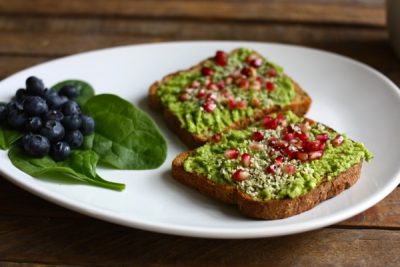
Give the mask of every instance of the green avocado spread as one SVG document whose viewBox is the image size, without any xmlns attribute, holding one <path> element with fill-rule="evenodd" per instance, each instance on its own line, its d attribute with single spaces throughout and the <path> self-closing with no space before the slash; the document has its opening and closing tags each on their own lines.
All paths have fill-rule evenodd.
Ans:
<svg viewBox="0 0 400 267">
<path fill-rule="evenodd" d="M 218 51 L 215 57 L 203 62 L 200 67 L 185 71 L 166 79 L 160 86 L 157 93 L 161 101 L 179 120 L 182 128 L 186 129 L 191 133 L 209 137 L 217 132 L 221 132 L 229 126 L 244 118 L 252 116 L 255 111 L 277 105 L 282 107 L 289 104 L 295 98 L 295 92 L 293 83 L 283 72 L 282 68 L 270 62 L 249 49 L 241 48 L 229 54 Z"/>
<path fill-rule="evenodd" d="M 363 144 L 355 142 L 345 136 L 341 135 L 321 124 L 310 120 L 300 118 L 290 112 L 284 114 L 267 116 L 265 120 L 259 122 L 244 130 L 232 130 L 222 137 L 218 143 L 208 143 L 192 152 L 183 165 L 185 171 L 203 175 L 220 184 L 232 185 L 236 184 L 238 188 L 254 198 L 263 200 L 287 198 L 294 198 L 305 194 L 314 188 L 324 180 L 329 180 L 333 179 L 354 165 L 364 160 L 368 161 L 372 159 L 372 155 Z"/>
</svg>

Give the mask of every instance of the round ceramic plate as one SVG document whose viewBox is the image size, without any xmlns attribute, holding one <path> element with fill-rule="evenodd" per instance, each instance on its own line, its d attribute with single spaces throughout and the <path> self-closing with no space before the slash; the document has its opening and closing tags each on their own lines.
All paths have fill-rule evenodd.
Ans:
<svg viewBox="0 0 400 267">
<path fill-rule="evenodd" d="M 399 168 L 400 140 L 397 135 L 400 131 L 400 100 L 399 89 L 386 77 L 369 67 L 347 58 L 323 51 L 288 45 L 246 42 L 180 42 L 119 47 L 74 55 L 39 65 L 14 74 L 0 83 L 0 101 L 8 101 L 18 88 L 22 87 L 26 78 L 31 75 L 41 77 L 48 86 L 62 80 L 74 78 L 84 80 L 92 84 L 98 93 L 113 93 L 125 98 L 149 113 L 159 125 L 168 143 L 168 156 L 164 164 L 158 169 L 142 171 L 129 171 L 98 169 L 99 174 L 106 179 L 126 183 L 126 190 L 119 192 L 83 185 L 73 185 L 35 179 L 13 167 L 5 151 L 0 151 L 0 171 L 2 175 L 17 185 L 47 200 L 81 213 L 118 224 L 147 230 L 180 235 L 215 238 L 251 238 L 284 235 L 307 231 L 333 224 L 357 214 L 372 206 L 389 194 L 400 182 Z M 255 220 L 243 217 L 235 207 L 222 204 L 178 183 L 171 178 L 170 165 L 175 156 L 187 149 L 166 126 L 161 115 L 151 111 L 147 105 L 147 90 L 153 82 L 172 72 L 190 67 L 221 49 L 227 51 L 239 47 L 248 47 L 256 50 L 268 58 L 284 67 L 286 72 L 308 92 L 314 101 L 308 116 L 347 134 L 353 139 L 365 143 L 375 156 L 372 162 L 365 164 L 359 181 L 350 189 L 306 212 L 286 219 L 269 221 Z"/>
</svg>

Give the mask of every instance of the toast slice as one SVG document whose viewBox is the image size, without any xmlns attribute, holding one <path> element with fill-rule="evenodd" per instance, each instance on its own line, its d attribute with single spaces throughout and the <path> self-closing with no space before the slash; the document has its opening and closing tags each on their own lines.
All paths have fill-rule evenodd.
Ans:
<svg viewBox="0 0 400 267">
<path fill-rule="evenodd" d="M 217 143 L 208 143 L 197 149 L 182 153 L 175 158 L 172 164 L 172 175 L 176 180 L 209 196 L 229 204 L 237 205 L 241 213 L 249 217 L 263 219 L 281 219 L 301 213 L 314 207 L 324 200 L 331 198 L 353 185 L 359 178 L 363 161 L 369 160 L 373 157 L 363 144 L 355 142 L 324 125 L 306 118 L 298 117 L 290 112 L 277 114 L 267 115 L 265 119 L 252 125 L 248 128 L 243 130 L 231 130 Z"/>
<path fill-rule="evenodd" d="M 294 81 L 285 74 L 280 66 L 270 62 L 261 55 L 252 50 L 244 48 L 234 50 L 228 54 L 219 50 L 215 57 L 207 59 L 188 69 L 171 74 L 152 84 L 149 90 L 149 104 L 151 108 L 163 113 L 168 126 L 174 131 L 189 148 L 197 148 L 213 138 L 219 138 L 220 134 L 229 130 L 245 128 L 253 122 L 272 112 L 289 110 L 302 117 L 308 110 L 312 101 L 308 94 Z"/>
</svg>

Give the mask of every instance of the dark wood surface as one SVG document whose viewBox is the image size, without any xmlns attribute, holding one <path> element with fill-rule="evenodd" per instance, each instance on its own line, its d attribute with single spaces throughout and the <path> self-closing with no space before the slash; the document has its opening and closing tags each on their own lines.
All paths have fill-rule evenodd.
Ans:
<svg viewBox="0 0 400 267">
<path fill-rule="evenodd" d="M 250 40 L 289 43 L 309 46 L 335 52 L 359 60 L 381 71 L 400 86 L 400 60 L 396 59 L 389 45 L 385 23 L 384 0 L 291 0 L 261 1 L 219 0 L 210 1 L 156 0 L 57 0 L 38 0 L 34 1 L 18 0 L 0 0 L 0 79 L 24 68 L 58 57 L 88 50 L 120 45 L 177 40 Z M 209 266 L 400 266 L 400 191 L 399 187 L 380 203 L 355 217 L 327 228 L 291 236 L 250 240 L 212 240 L 171 236 L 122 227 L 90 218 L 62 208 L 29 194 L 0 177 L 0 266 Z"/>
</svg>

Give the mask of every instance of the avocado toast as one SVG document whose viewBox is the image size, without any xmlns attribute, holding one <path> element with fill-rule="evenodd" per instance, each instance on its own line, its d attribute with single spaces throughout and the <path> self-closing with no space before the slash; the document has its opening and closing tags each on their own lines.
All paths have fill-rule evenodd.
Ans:
<svg viewBox="0 0 400 267">
<path fill-rule="evenodd" d="M 242 129 L 271 112 L 285 110 L 290 110 L 300 116 L 304 115 L 308 110 L 311 104 L 311 99 L 299 85 L 286 75 L 281 67 L 269 61 L 261 55 L 251 49 L 240 48 L 228 53 L 219 50 L 214 57 L 205 60 L 189 69 L 173 73 L 154 83 L 149 90 L 149 103 L 152 108 L 163 113 L 168 125 L 183 141 L 189 148 L 195 148 L 212 139 L 216 140 L 220 139 L 222 133 L 230 129 Z"/>
<path fill-rule="evenodd" d="M 175 179 L 203 193 L 226 203 L 236 204 L 241 212 L 249 217 L 265 219 L 277 219 L 289 217 L 312 208 L 321 202 L 334 196 L 353 185 L 359 178 L 363 161 L 369 160 L 373 157 L 363 144 L 354 141 L 326 126 L 309 119 L 300 117 L 291 112 L 269 114 L 261 120 L 242 130 L 231 130 L 218 141 L 210 142 L 199 148 L 178 155 L 172 163 L 172 174 Z"/>
</svg>

